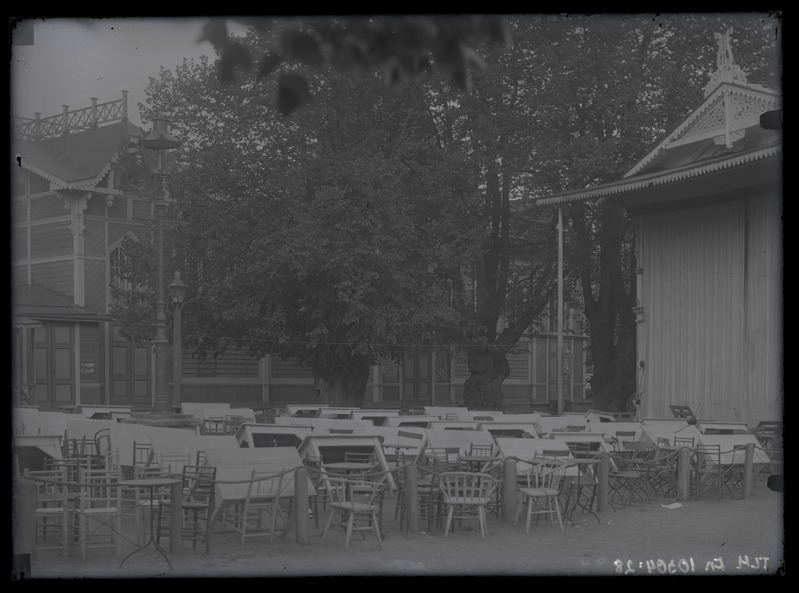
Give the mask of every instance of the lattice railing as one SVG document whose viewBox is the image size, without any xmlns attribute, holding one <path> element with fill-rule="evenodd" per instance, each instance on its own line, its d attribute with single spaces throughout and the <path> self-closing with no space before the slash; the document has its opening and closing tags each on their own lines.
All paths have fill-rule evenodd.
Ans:
<svg viewBox="0 0 799 593">
<path fill-rule="evenodd" d="M 20 140 L 34 140 L 64 136 L 73 133 L 88 130 L 103 124 L 127 119 L 127 91 L 123 91 L 123 99 L 99 104 L 93 98 L 91 107 L 67 112 L 66 106 L 62 114 L 45 118 L 37 117 L 33 119 L 29 118 L 16 117 L 12 118 L 12 128 L 14 138 Z"/>
</svg>

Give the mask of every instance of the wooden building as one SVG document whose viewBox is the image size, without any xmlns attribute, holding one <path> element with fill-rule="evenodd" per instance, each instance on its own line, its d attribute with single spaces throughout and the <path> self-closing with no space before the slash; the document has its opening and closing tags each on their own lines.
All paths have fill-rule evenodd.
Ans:
<svg viewBox="0 0 799 593">
<path fill-rule="evenodd" d="M 754 427 L 760 421 L 781 419 L 783 398 L 782 243 L 782 166 L 781 97 L 778 92 L 747 82 L 745 75 L 732 59 L 727 35 L 720 35 L 718 68 L 705 89 L 705 100 L 619 181 L 542 199 L 540 204 L 559 204 L 579 200 L 595 200 L 623 206 L 634 221 L 636 232 L 637 288 L 638 302 L 636 307 L 638 367 L 642 417 L 668 417 L 671 404 L 689 405 L 699 418 L 739 421 Z"/>
<path fill-rule="evenodd" d="M 153 407 L 155 355 L 151 344 L 135 344 L 123 337 L 120 326 L 108 317 L 112 284 L 119 282 L 118 267 L 126 239 L 147 240 L 152 227 L 149 222 L 155 214 L 153 200 L 140 189 L 151 173 L 139 158 L 136 141 L 146 133 L 128 121 L 126 92 L 120 100 L 100 104 L 93 98 L 91 107 L 44 118 L 13 118 L 12 213 L 12 263 L 16 369 L 19 401 L 47 409 L 85 405 L 123 405 L 142 410 Z M 295 361 L 269 356 L 256 361 L 243 352 L 229 352 L 219 358 L 199 360 L 183 349 L 181 395 L 183 402 L 222 403 L 259 410 L 315 401 L 314 373 Z M 462 403 L 463 382 L 469 375 L 465 358 L 445 347 L 409 354 L 402 363 L 386 362 L 372 368 L 364 403 L 366 407 L 404 408 Z M 511 372 L 504 384 L 505 404 L 548 410 L 557 393 L 556 327 L 547 327 L 548 331 L 527 335 L 509 357 Z M 567 404 L 590 408 L 590 393 L 586 390 L 587 336 L 567 330 L 566 346 L 571 364 L 565 380 Z M 50 313 L 28 307 L 34 294 L 49 299 Z M 172 384 L 171 351 L 167 363 L 168 391 Z"/>
</svg>

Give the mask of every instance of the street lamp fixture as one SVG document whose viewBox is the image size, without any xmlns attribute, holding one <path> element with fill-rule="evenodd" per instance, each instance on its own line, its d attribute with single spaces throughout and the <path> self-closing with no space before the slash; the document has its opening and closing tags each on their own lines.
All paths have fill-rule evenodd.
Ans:
<svg viewBox="0 0 799 593">
<path fill-rule="evenodd" d="M 186 287 L 181 278 L 181 274 L 179 270 L 175 270 L 173 280 L 169 287 L 170 294 L 174 310 L 173 313 L 173 388 L 172 407 L 175 412 L 179 412 L 181 405 L 182 375 L 182 348 L 181 325 L 181 311 L 185 297 Z"/>
<path fill-rule="evenodd" d="M 166 354 L 168 342 L 165 331 L 166 321 L 163 274 L 163 239 L 164 217 L 166 206 L 166 180 L 171 172 L 170 162 L 165 159 L 166 151 L 180 147 L 180 141 L 169 134 L 168 127 L 168 120 L 162 110 L 154 116 L 152 131 L 140 143 L 155 183 L 155 207 L 158 225 L 157 264 L 157 300 L 156 309 L 155 364 L 156 378 L 153 411 L 157 413 L 169 413 L 170 407 L 166 391 Z"/>
</svg>

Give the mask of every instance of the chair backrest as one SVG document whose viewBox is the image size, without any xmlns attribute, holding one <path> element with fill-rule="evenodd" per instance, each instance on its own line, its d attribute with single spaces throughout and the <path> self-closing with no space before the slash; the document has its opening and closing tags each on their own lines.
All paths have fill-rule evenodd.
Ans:
<svg viewBox="0 0 799 593">
<path fill-rule="evenodd" d="M 34 480 L 36 487 L 36 498 L 37 508 L 59 508 L 66 509 L 68 505 L 67 499 L 68 489 L 67 469 L 64 465 L 55 469 L 47 470 L 31 470 L 25 468 L 23 477 Z"/>
<path fill-rule="evenodd" d="M 329 430 L 328 428 L 329 434 L 352 434 L 354 433 L 354 429 L 340 429 L 330 428 Z"/>
<path fill-rule="evenodd" d="M 155 459 L 155 454 L 151 443 L 144 443 L 133 441 L 133 465 L 136 466 L 140 465 L 145 466 L 151 465 Z"/>
<path fill-rule="evenodd" d="M 575 441 L 566 443 L 571 453 L 572 457 L 579 459 L 589 459 L 598 456 L 600 448 L 600 443 L 597 441 Z"/>
<path fill-rule="evenodd" d="M 184 497 L 186 501 L 201 502 L 207 502 L 212 505 L 215 487 L 215 483 L 217 468 L 210 466 L 184 465 L 182 469 L 183 475 Z"/>
<path fill-rule="evenodd" d="M 490 445 L 482 445 L 473 443 L 470 445 L 469 456 L 484 456 L 489 457 L 493 456 L 493 446 L 489 444 Z"/>
<path fill-rule="evenodd" d="M 116 507 L 118 484 L 120 480 L 120 472 L 116 470 L 98 469 L 89 469 L 81 468 L 79 472 L 80 494 L 80 505 L 82 509 L 111 508 Z"/>
<path fill-rule="evenodd" d="M 585 432 L 587 427 L 584 425 L 567 425 L 566 428 L 568 432 Z"/>
<path fill-rule="evenodd" d="M 674 447 L 684 447 L 693 448 L 695 443 L 695 437 L 680 437 L 674 436 Z"/>
<path fill-rule="evenodd" d="M 652 443 L 640 441 L 623 441 L 624 451 L 631 455 L 632 458 L 641 460 L 653 457 L 655 451 L 654 446 Z"/>
<path fill-rule="evenodd" d="M 491 475 L 479 472 L 445 472 L 439 475 L 439 487 L 443 495 L 445 503 L 456 499 L 460 502 L 471 501 L 478 503 L 487 504 L 497 486 L 497 480 Z"/>
<path fill-rule="evenodd" d="M 192 464 L 192 453 L 180 454 L 168 454 L 162 453 L 160 457 L 160 466 L 167 468 L 169 474 L 174 475 L 179 475 L 183 473 L 183 466 Z"/>
<path fill-rule="evenodd" d="M 278 473 L 253 470 L 251 474 L 245 505 L 255 500 L 276 500 L 284 495 L 285 486 L 288 482 L 283 472 Z"/>
<path fill-rule="evenodd" d="M 352 452 L 348 451 L 344 453 L 344 462 L 351 462 L 364 463 L 375 464 L 377 460 L 376 453 L 372 452 Z"/>
<path fill-rule="evenodd" d="M 529 488 L 544 488 L 559 489 L 567 468 L 568 464 L 564 459 L 553 459 L 552 458 L 535 462 L 527 472 L 527 482 Z"/>
</svg>

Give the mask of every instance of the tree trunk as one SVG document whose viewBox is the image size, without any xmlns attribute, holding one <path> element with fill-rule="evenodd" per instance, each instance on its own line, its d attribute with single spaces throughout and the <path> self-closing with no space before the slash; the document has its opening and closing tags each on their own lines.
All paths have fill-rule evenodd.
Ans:
<svg viewBox="0 0 799 593">
<path fill-rule="evenodd" d="M 468 351 L 468 366 L 470 374 L 464 385 L 464 399 L 466 407 L 472 410 L 501 410 L 503 400 L 502 383 L 509 374 L 510 369 L 503 351 L 474 349 Z"/>
<path fill-rule="evenodd" d="M 362 363 L 353 362 L 345 368 L 336 372 L 328 373 L 322 377 L 327 385 L 327 404 L 334 407 L 361 407 L 363 403 L 370 370 L 370 365 Z"/>
</svg>

